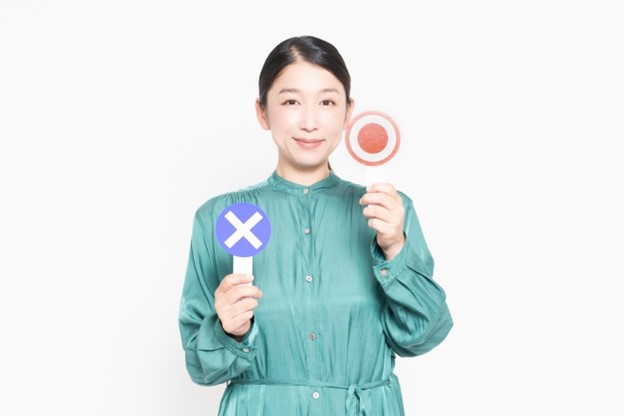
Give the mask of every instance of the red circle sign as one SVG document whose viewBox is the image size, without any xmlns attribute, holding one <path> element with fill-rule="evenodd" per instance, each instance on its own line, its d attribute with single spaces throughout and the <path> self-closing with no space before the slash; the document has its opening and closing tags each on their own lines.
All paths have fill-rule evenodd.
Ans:
<svg viewBox="0 0 624 416">
<path fill-rule="evenodd" d="M 356 161 L 369 166 L 377 166 L 385 163 L 395 155 L 398 149 L 400 142 L 400 133 L 397 125 L 394 120 L 384 113 L 375 111 L 368 111 L 359 114 L 352 119 L 346 130 L 346 145 L 349 152 Z"/>
</svg>

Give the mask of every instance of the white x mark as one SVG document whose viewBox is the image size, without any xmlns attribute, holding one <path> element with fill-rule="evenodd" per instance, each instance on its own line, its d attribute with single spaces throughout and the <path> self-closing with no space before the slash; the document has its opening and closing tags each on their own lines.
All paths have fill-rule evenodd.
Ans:
<svg viewBox="0 0 624 416">
<path fill-rule="evenodd" d="M 262 215 L 258 212 L 255 213 L 243 224 L 238 217 L 230 210 L 224 217 L 237 229 L 225 242 L 225 244 L 229 249 L 236 244 L 243 236 L 256 250 L 263 244 L 250 230 L 263 219 Z"/>
</svg>

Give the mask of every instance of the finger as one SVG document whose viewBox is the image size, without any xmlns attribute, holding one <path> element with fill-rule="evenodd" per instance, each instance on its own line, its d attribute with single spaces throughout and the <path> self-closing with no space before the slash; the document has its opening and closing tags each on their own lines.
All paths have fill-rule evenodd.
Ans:
<svg viewBox="0 0 624 416">
<path fill-rule="evenodd" d="M 374 230 L 379 234 L 384 236 L 388 236 L 394 234 L 396 229 L 396 226 L 380 219 L 375 217 L 368 219 L 367 223 L 370 228 Z"/>
<path fill-rule="evenodd" d="M 227 292 L 215 297 L 215 306 L 219 305 L 219 308 L 225 309 L 229 309 L 233 305 L 242 300 L 246 298 L 259 298 L 263 295 L 259 288 L 249 285 L 238 285 L 233 287 Z"/>
<path fill-rule="evenodd" d="M 248 297 L 247 298 L 243 298 L 238 301 L 228 305 L 224 306 L 223 315 L 228 318 L 231 319 L 237 316 L 242 313 L 255 309 L 259 304 L 256 298 Z"/>
<path fill-rule="evenodd" d="M 378 218 L 384 221 L 390 220 L 392 211 L 386 208 L 379 204 L 372 204 L 365 206 L 362 211 L 363 215 L 367 218 Z"/>
<path fill-rule="evenodd" d="M 402 215 L 404 208 L 402 200 L 393 198 L 387 194 L 377 193 L 373 193 L 369 194 L 365 194 L 360 201 L 362 205 L 369 206 L 378 206 L 390 212 L 395 212 L 399 215 Z"/>
<path fill-rule="evenodd" d="M 237 316 L 228 322 L 227 328 L 231 330 L 226 330 L 224 326 L 224 330 L 229 333 L 242 335 L 246 332 L 245 329 L 251 319 L 254 315 L 254 311 L 249 311 L 242 313 Z M 222 326 L 225 324 L 222 321 Z"/>
<path fill-rule="evenodd" d="M 250 285 L 239 285 L 232 288 L 228 293 L 228 298 L 232 300 L 231 304 L 243 298 L 258 298 L 262 297 L 262 292 L 258 287 Z"/>
<path fill-rule="evenodd" d="M 259 303 L 256 298 L 248 297 L 242 299 L 234 304 L 232 309 L 233 316 L 237 316 L 246 312 L 251 311 L 257 307 Z"/>
<path fill-rule="evenodd" d="M 386 208 L 390 209 L 398 204 L 398 201 L 391 196 L 387 194 L 378 192 L 370 192 L 363 195 L 360 200 L 360 205 L 380 205 Z"/>
<path fill-rule="evenodd" d="M 226 333 L 231 334 L 237 336 L 241 336 L 245 334 L 248 330 L 250 325 L 250 321 L 253 316 L 253 311 L 248 311 L 237 316 L 233 318 L 226 320 L 221 319 L 221 325 L 223 329 Z"/>
<path fill-rule="evenodd" d="M 362 209 L 363 216 L 368 219 L 368 223 L 369 227 L 374 229 L 379 232 L 384 233 L 394 233 L 394 231 L 403 228 L 403 214 L 401 210 L 395 208 L 391 210 L 387 209 L 380 205 L 369 205 Z M 376 221 L 370 221 L 374 219 Z"/>
<path fill-rule="evenodd" d="M 215 296 L 218 294 L 222 295 L 222 294 L 226 293 L 231 289 L 236 286 L 251 283 L 254 279 L 253 275 L 241 274 L 229 274 L 224 277 L 219 285 L 215 291 Z"/>
<path fill-rule="evenodd" d="M 249 274 L 233 273 L 229 275 L 228 275 L 223 279 L 222 283 L 226 282 L 225 283 L 230 286 L 234 286 L 238 285 L 251 283 L 254 279 L 254 276 Z"/>
<path fill-rule="evenodd" d="M 385 182 L 383 183 L 376 183 L 372 184 L 367 187 L 367 192 L 371 193 L 371 192 L 375 193 L 378 192 L 386 194 L 391 195 L 391 196 L 398 195 L 398 193 L 395 187 L 390 183 Z"/>
<path fill-rule="evenodd" d="M 233 304 L 227 305 L 219 316 L 223 326 L 229 329 L 233 329 L 238 327 L 247 320 L 243 317 L 249 317 L 253 316 L 253 311 L 260 303 L 254 298 L 245 298 Z"/>
</svg>

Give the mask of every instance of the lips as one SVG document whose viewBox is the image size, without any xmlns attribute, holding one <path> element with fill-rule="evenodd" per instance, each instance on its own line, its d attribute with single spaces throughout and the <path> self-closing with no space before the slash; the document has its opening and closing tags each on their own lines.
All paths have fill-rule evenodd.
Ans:
<svg viewBox="0 0 624 416">
<path fill-rule="evenodd" d="M 303 147 L 310 148 L 315 147 L 321 144 L 323 141 L 322 139 L 318 139 L 298 138 L 294 138 L 294 139 L 297 143 L 298 144 Z"/>
<path fill-rule="evenodd" d="M 323 141 L 321 140 L 323 139 L 305 138 L 293 138 L 297 141 L 305 143 L 315 143 Z"/>
</svg>

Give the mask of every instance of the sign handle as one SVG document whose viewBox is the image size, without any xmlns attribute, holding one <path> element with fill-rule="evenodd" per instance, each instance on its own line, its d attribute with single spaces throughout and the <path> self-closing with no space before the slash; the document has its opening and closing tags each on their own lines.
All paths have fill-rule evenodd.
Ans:
<svg viewBox="0 0 624 416">
<path fill-rule="evenodd" d="M 237 256 L 233 256 L 233 273 L 239 274 L 243 274 L 252 275 L 253 273 L 253 256 L 243 257 Z"/>
<path fill-rule="evenodd" d="M 375 183 L 382 183 L 386 182 L 386 176 L 385 172 L 386 170 L 384 165 L 377 166 L 365 166 L 366 176 L 366 185 L 369 186 Z"/>
</svg>

